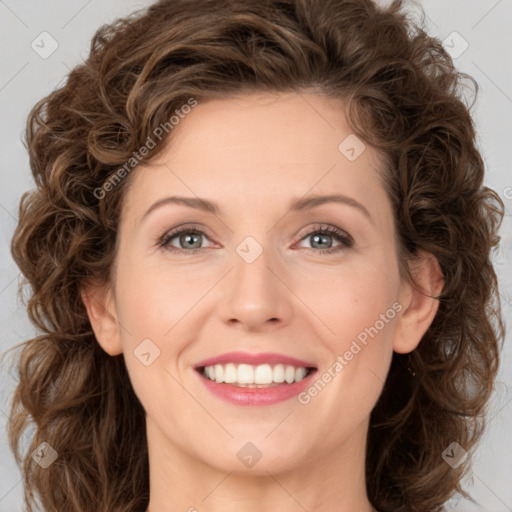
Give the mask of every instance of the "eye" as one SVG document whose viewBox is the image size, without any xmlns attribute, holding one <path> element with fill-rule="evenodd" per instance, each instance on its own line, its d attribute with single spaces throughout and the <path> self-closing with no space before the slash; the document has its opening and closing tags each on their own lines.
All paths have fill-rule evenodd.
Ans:
<svg viewBox="0 0 512 512">
<path fill-rule="evenodd" d="M 318 253 L 330 253 L 337 252 L 352 247 L 354 243 L 352 237 L 339 229 L 332 226 L 315 226 L 313 230 L 309 231 L 306 235 L 301 238 L 301 241 L 310 239 L 311 247 L 306 247 L 307 250 Z M 333 247 L 333 239 L 339 242 L 339 245 Z"/>
<path fill-rule="evenodd" d="M 312 247 L 305 247 L 306 250 L 315 253 L 329 253 L 338 252 L 344 249 L 352 247 L 354 243 L 352 238 L 348 234 L 333 226 L 327 226 L 317 225 L 302 237 L 301 241 L 309 239 Z M 180 226 L 162 236 L 158 242 L 159 246 L 171 251 L 186 252 L 193 253 L 206 248 L 202 246 L 202 237 L 208 238 L 205 232 L 194 227 Z M 333 246 L 333 240 L 339 242 L 338 245 Z M 172 242 L 176 239 L 177 246 Z"/>
<path fill-rule="evenodd" d="M 163 235 L 158 242 L 159 246 L 172 251 L 191 252 L 195 252 L 205 248 L 201 246 L 202 244 L 202 237 L 208 237 L 202 230 L 192 227 L 182 226 Z M 177 247 L 171 243 L 175 239 L 177 239 L 178 247 Z"/>
</svg>

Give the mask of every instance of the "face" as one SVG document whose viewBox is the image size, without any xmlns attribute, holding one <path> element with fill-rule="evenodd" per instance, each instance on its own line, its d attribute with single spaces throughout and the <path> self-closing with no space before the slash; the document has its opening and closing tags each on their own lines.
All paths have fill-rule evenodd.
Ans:
<svg viewBox="0 0 512 512">
<path fill-rule="evenodd" d="M 99 342 L 111 354 L 123 352 L 133 387 L 147 414 L 148 441 L 153 448 L 223 471 L 246 471 L 242 458 L 261 455 L 252 473 L 287 471 L 364 449 L 369 415 L 381 392 L 394 350 L 407 351 L 401 340 L 417 343 L 424 329 L 417 321 L 415 334 L 406 331 L 405 313 L 411 305 L 411 288 L 399 278 L 392 209 L 379 175 L 381 160 L 377 152 L 354 137 L 338 105 L 321 95 L 292 94 L 250 95 L 198 104 L 174 129 L 172 141 L 152 164 L 135 169 L 122 209 L 114 288 L 109 308 L 120 328 L 110 334 L 95 328 Z M 312 197 L 337 196 L 339 200 L 305 202 Z M 232 381 L 215 383 L 203 374 L 204 366 L 213 379 Z M 188 197 L 190 202 L 168 200 L 172 196 Z M 247 386 L 255 377 L 262 387 Z"/>
</svg>

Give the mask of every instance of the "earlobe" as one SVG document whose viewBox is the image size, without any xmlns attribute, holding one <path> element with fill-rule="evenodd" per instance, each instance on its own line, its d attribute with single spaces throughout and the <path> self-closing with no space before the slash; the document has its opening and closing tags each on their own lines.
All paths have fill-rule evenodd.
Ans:
<svg viewBox="0 0 512 512">
<path fill-rule="evenodd" d="M 86 309 L 93 331 L 98 342 L 105 352 L 113 356 L 118 355 L 122 353 L 122 346 L 120 336 L 120 331 L 115 312 L 110 286 L 96 282 L 89 282 L 81 291 L 81 297 Z"/>
<path fill-rule="evenodd" d="M 441 293 L 444 283 L 443 275 L 437 259 L 431 254 L 424 251 L 417 251 L 417 257 L 410 266 L 410 273 L 414 280 L 416 286 L 408 282 L 403 282 L 400 300 L 403 310 L 397 322 L 393 344 L 393 351 L 400 353 L 408 353 L 415 349 L 418 345 L 434 319 L 438 309 L 439 301 L 436 297 Z"/>
</svg>

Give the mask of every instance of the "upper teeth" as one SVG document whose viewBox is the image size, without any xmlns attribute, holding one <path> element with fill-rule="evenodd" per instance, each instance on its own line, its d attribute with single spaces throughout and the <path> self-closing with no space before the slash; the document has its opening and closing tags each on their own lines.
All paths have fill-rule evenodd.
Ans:
<svg viewBox="0 0 512 512">
<path fill-rule="evenodd" d="M 219 383 L 235 383 L 242 386 L 247 385 L 256 384 L 268 385 L 274 383 L 281 383 L 285 382 L 290 383 L 301 381 L 307 375 L 307 369 L 303 367 L 296 367 L 289 365 L 278 364 L 273 366 L 269 364 L 264 364 L 256 366 L 245 364 L 237 364 L 230 363 L 226 364 L 218 364 L 204 367 L 203 372 L 204 376 Z"/>
</svg>

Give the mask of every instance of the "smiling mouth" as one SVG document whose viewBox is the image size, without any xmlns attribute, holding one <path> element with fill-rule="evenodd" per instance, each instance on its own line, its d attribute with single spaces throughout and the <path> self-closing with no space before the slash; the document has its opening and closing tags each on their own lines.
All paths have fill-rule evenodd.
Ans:
<svg viewBox="0 0 512 512">
<path fill-rule="evenodd" d="M 226 364 L 219 364 L 197 367 L 196 370 L 205 378 L 213 382 L 220 384 L 229 384 L 237 387 L 260 388 L 266 388 L 292 384 L 300 382 L 317 369 L 313 367 L 299 367 L 291 365 L 277 364 L 273 365 L 269 364 L 255 365 L 228 363 Z"/>
</svg>

